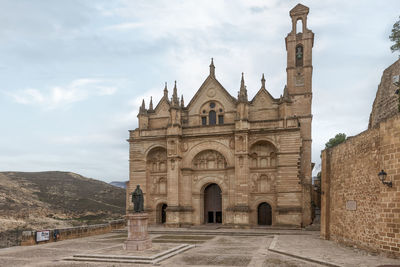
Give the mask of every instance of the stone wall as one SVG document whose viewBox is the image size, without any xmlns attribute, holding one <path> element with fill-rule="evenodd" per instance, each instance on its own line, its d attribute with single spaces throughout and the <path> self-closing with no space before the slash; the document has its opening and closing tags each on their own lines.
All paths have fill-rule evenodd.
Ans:
<svg viewBox="0 0 400 267">
<path fill-rule="evenodd" d="M 0 232 L 0 248 L 4 248 L 13 246 L 17 246 L 21 244 L 22 232 L 22 230 L 16 229 L 15 230 L 11 230 Z"/>
<path fill-rule="evenodd" d="M 126 221 L 123 219 L 119 220 L 116 220 L 108 222 L 110 223 L 91 225 L 59 229 L 59 237 L 57 241 L 85 237 L 95 235 L 104 234 L 109 232 L 115 229 L 118 229 L 126 226 Z M 54 242 L 53 235 L 55 229 L 51 229 L 50 232 L 50 240 L 38 243 L 36 243 L 36 231 L 26 231 L 22 232 L 22 236 L 19 244 L 13 244 L 18 245 L 24 246 L 29 245 L 41 244 L 50 242 Z M 49 230 L 49 229 L 42 229 L 45 230 Z"/>
<path fill-rule="evenodd" d="M 373 128 L 378 124 L 385 119 L 393 116 L 398 114 L 398 95 L 395 93 L 398 88 L 394 85 L 392 80 L 394 75 L 400 75 L 400 59 L 384 70 L 376 95 L 373 105 L 372 111 L 370 115 L 369 128 Z"/>
<path fill-rule="evenodd" d="M 375 252 L 383 252 L 391 256 L 400 257 L 400 114 L 381 122 L 375 127 L 350 138 L 345 142 L 331 149 L 327 149 L 322 152 L 322 176 L 321 215 L 321 236 L 326 239 L 331 239 L 342 243 L 359 247 Z M 382 184 L 378 177 L 381 168 L 387 172 L 387 180 L 393 182 L 392 188 Z"/>
</svg>

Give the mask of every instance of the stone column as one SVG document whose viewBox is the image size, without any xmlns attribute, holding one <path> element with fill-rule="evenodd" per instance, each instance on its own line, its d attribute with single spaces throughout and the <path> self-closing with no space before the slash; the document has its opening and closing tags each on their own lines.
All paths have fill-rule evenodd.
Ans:
<svg viewBox="0 0 400 267">
<path fill-rule="evenodd" d="M 148 234 L 148 214 L 143 212 L 139 213 L 131 213 L 125 216 L 127 220 L 128 226 L 128 237 L 123 246 L 125 250 L 131 250 L 136 251 L 145 250 L 151 248 L 152 244 Z"/>
</svg>

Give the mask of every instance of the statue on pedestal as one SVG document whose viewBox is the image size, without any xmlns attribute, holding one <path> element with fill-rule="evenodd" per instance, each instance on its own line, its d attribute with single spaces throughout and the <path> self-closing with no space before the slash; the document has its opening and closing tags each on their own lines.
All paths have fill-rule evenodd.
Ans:
<svg viewBox="0 0 400 267">
<path fill-rule="evenodd" d="M 146 212 L 144 212 L 144 201 L 143 192 L 138 184 L 136 188 L 132 193 L 132 201 L 134 206 L 133 213 L 129 211 L 126 216 L 128 229 L 128 237 L 123 246 L 124 250 L 139 251 L 148 249 L 152 247 L 152 243 L 147 231 L 148 225 L 148 216 Z"/>
<path fill-rule="evenodd" d="M 140 187 L 138 184 L 135 190 L 132 194 L 132 201 L 134 205 L 134 212 L 143 212 L 144 210 L 144 202 L 143 193 Z"/>
</svg>

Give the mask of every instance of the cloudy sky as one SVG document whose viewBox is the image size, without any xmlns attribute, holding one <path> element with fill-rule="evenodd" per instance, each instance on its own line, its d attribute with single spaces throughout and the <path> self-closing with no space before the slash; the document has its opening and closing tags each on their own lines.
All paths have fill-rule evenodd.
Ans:
<svg viewBox="0 0 400 267">
<path fill-rule="evenodd" d="M 286 0 L 206 1 L 183 0 L 153 1 L 146 0 L 122 1 L 0 0 L 0 171 L 38 171 L 55 170 L 70 171 L 109 182 L 128 179 L 128 130 L 137 128 L 137 112 L 143 98 L 148 102 L 152 94 L 155 105 L 160 100 L 165 81 L 171 86 L 177 79 L 179 94 L 183 93 L 187 104 L 207 76 L 210 58 L 214 56 L 217 78 L 232 95 L 236 96 L 240 83 L 241 72 L 245 72 L 245 80 L 251 99 L 260 87 L 261 74 L 265 73 L 269 92 L 277 98 L 282 94 L 286 78 L 286 55 L 284 39 L 292 27 L 288 11 L 299 2 Z M 327 140 L 339 132 L 354 135 L 366 129 L 371 108 L 383 70 L 398 58 L 398 54 L 391 54 L 388 37 L 392 26 L 400 14 L 400 0 L 353 0 L 306 0 L 302 2 L 310 8 L 308 26 L 315 34 L 313 54 L 313 157 L 318 172 L 320 151 Z"/>
</svg>

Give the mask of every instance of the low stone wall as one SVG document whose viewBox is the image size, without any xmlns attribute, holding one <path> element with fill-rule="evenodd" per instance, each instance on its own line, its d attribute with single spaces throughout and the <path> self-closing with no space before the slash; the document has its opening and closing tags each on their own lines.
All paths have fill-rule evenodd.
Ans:
<svg viewBox="0 0 400 267">
<path fill-rule="evenodd" d="M 0 248 L 4 248 L 13 246 L 17 246 L 20 245 L 22 237 L 22 230 L 16 229 L 15 230 L 11 230 L 0 232 Z"/>
<path fill-rule="evenodd" d="M 400 257 L 400 115 L 380 122 L 377 127 L 363 132 L 356 136 L 337 146 L 322 152 L 322 175 L 321 182 L 322 186 L 321 205 L 321 236 L 326 239 L 331 239 L 345 244 L 352 245 L 375 252 L 383 252 L 389 256 Z M 394 182 L 392 188 L 386 186 L 377 178 L 381 168 L 387 172 L 387 180 Z"/>
<path fill-rule="evenodd" d="M 89 236 L 102 234 L 107 233 L 115 229 L 119 229 L 120 228 L 125 227 L 126 223 L 125 218 L 120 220 L 115 220 L 105 224 L 100 224 L 84 226 L 73 227 L 69 228 L 57 229 L 59 232 L 59 236 L 57 240 L 58 241 L 69 239 L 79 238 Z M 50 241 L 45 241 L 38 243 L 36 241 L 36 231 L 23 231 L 22 234 L 21 240 L 19 245 L 23 246 L 30 245 L 41 244 L 51 242 L 55 242 L 53 236 L 55 229 L 42 229 L 50 231 Z"/>
</svg>

